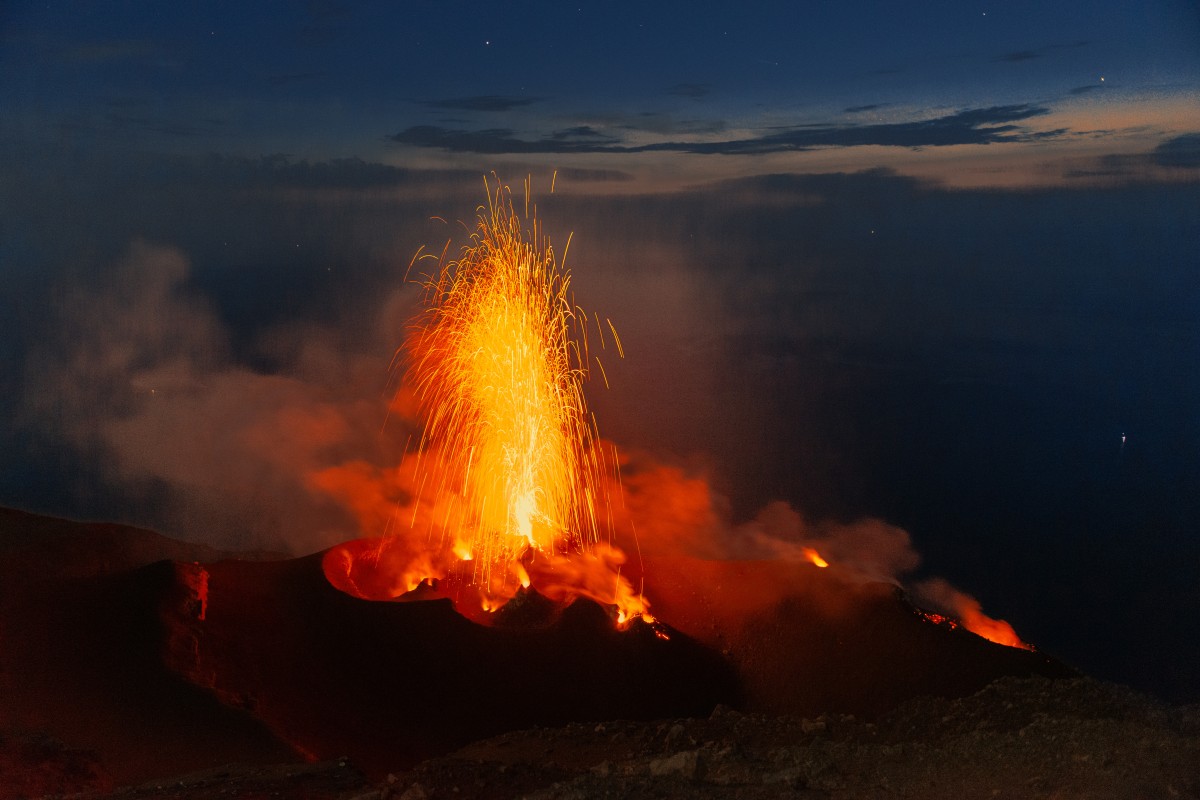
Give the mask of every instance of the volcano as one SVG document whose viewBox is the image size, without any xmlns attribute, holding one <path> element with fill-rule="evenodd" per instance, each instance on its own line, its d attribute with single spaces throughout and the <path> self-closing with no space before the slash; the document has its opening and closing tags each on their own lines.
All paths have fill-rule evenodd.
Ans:
<svg viewBox="0 0 1200 800">
<path fill-rule="evenodd" d="M 449 598 L 384 603 L 353 597 L 330 584 L 322 569 L 323 552 L 300 558 L 223 552 L 126 526 L 77 523 L 3 509 L 0 513 L 0 682 L 0 732 L 9 744 L 47 735 L 83 760 L 65 784 L 45 784 L 44 791 L 101 788 L 233 762 L 266 764 L 347 757 L 369 775 L 381 776 L 488 736 L 538 726 L 617 719 L 642 720 L 707 716 L 716 705 L 769 714 L 852 713 L 871 717 L 919 695 L 964 696 L 1005 675 L 1067 676 L 1073 671 L 1043 654 L 996 645 L 922 612 L 891 584 L 846 582 L 806 564 L 677 560 L 646 563 L 659 623 L 615 624 L 615 610 L 582 597 L 563 604 L 523 590 L 486 626 L 458 614 Z"/>
</svg>

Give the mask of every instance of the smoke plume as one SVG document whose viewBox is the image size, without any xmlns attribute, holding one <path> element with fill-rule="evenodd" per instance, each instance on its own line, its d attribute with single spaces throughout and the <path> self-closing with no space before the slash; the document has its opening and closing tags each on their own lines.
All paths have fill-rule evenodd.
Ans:
<svg viewBox="0 0 1200 800">
<path fill-rule="evenodd" d="M 389 362 L 398 344 L 399 323 L 411 315 L 415 293 L 399 291 L 380 306 L 370 341 L 350 341 L 334 327 L 294 323 L 266 330 L 253 345 L 273 369 L 253 369 L 232 353 L 231 337 L 213 307 L 189 288 L 190 264 L 179 249 L 136 240 L 106 279 L 63 291 L 52 336 L 30 362 L 24 411 L 27 423 L 57 431 L 65 444 L 96 465 L 108 484 L 131 504 L 128 521 L 155 526 L 171 534 L 236 549 L 274 549 L 300 555 L 357 537 L 400 536 L 414 559 L 448 510 L 418 499 L 418 425 L 410 392 L 389 382 Z M 921 562 L 907 531 L 874 518 L 850 522 L 814 521 L 786 502 L 770 502 L 748 521 L 737 522 L 708 477 L 643 451 L 621 453 L 619 485 L 612 487 L 613 507 L 603 512 L 608 536 L 632 558 L 636 555 L 731 560 L 805 561 L 815 552 L 847 580 L 904 583 Z M 1007 642 L 1020 642 L 1010 627 L 981 613 L 978 602 L 940 578 L 916 583 L 912 593 L 922 603 L 962 618 L 966 626 Z"/>
<path fill-rule="evenodd" d="M 308 475 L 349 458 L 381 459 L 398 438 L 401 448 L 408 430 L 403 419 L 387 419 L 388 348 L 343 342 L 335 329 L 297 325 L 272 329 L 256 346 L 281 366 L 270 371 L 251 369 L 233 358 L 228 333 L 212 308 L 188 287 L 189 261 L 175 248 L 136 241 L 103 283 L 65 290 L 53 326 L 54 334 L 30 362 L 24 411 L 27 423 L 54 431 L 83 458 L 91 462 L 113 491 L 128 499 L 130 521 L 157 526 L 171 534 L 227 547 L 309 552 L 358 534 L 351 515 L 309 485 Z M 386 305 L 384 316 L 392 317 L 401 297 Z"/>
</svg>

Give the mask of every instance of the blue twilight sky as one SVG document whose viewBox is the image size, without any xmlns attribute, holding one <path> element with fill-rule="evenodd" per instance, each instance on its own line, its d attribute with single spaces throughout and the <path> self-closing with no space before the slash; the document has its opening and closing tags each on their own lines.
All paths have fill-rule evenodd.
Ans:
<svg viewBox="0 0 1200 800">
<path fill-rule="evenodd" d="M 1015 153 L 1036 148 L 1044 159 L 1148 150 L 1196 127 L 1200 13 L 1192 3 L 962 3 L 657 4 L 287 3 L 104 4 L 8 3 L 0 19 L 5 135 L 12 147 L 31 140 L 79 147 L 257 155 L 283 153 L 306 159 L 353 157 L 399 165 L 477 162 L 491 168 L 499 157 L 529 165 L 591 166 L 599 155 L 626 154 L 639 177 L 663 180 L 786 169 L 821 170 L 870 161 L 920 173 L 958 172 L 963 158 L 991 143 L 990 159 L 1033 179 L 1012 161 Z M 913 149 L 941 147 L 955 151 L 917 159 Z M 955 181 L 988 182 L 987 172 L 976 171 Z"/>
<path fill-rule="evenodd" d="M 626 357 L 607 357 L 609 388 L 587 387 L 602 433 L 630 457 L 624 476 L 630 502 L 746 556 L 747 542 L 817 538 L 855 558 L 847 523 L 871 518 L 891 526 L 875 547 L 906 586 L 945 577 L 1046 650 L 1094 673 L 1181 699 L 1200 700 L 1200 205 L 1200 11 L 1192 2 L 702 3 L 50 3 L 0 5 L 0 442 L 0 504 L 83 518 L 121 520 L 224 546 L 311 551 L 369 531 L 312 476 L 343 467 L 383 486 L 416 425 L 387 411 L 397 381 L 389 366 L 420 296 L 403 278 L 417 249 L 459 245 L 493 171 L 520 192 L 528 174 L 544 231 L 567 258 L 579 304 L 613 320 Z M 674 474 L 700 507 L 662 503 L 651 478 Z"/>
</svg>

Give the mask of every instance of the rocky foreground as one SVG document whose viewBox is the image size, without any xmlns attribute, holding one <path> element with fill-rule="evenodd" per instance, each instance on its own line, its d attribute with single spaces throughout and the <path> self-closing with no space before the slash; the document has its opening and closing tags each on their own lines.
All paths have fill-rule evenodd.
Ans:
<svg viewBox="0 0 1200 800">
<path fill-rule="evenodd" d="M 719 706 L 708 719 L 591 723 L 520 731 L 481 741 L 371 784 L 346 760 L 307 765 L 219 769 L 83 797 L 199 799 L 212 797 L 401 800 L 540 798 L 903 798 L 1200 798 L 1200 706 L 1167 707 L 1125 688 L 1084 678 L 1054 680 L 1002 678 L 974 695 L 954 700 L 921 697 L 872 722 L 838 714 L 808 719 L 747 715 Z"/>
</svg>

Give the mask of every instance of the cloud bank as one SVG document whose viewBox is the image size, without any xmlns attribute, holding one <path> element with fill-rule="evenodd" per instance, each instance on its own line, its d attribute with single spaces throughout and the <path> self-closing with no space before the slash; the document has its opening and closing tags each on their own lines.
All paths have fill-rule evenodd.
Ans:
<svg viewBox="0 0 1200 800">
<path fill-rule="evenodd" d="M 1050 113 L 1046 107 L 1027 104 L 1018 104 L 965 110 L 922 121 L 863 125 L 841 124 L 793 126 L 765 132 L 755 137 L 717 141 L 669 141 L 637 145 L 625 143 L 591 128 L 564 129 L 536 139 L 521 139 L 509 128 L 463 130 L 431 125 L 412 126 L 390 137 L 396 144 L 484 154 L 556 154 L 669 152 L 699 154 L 744 155 L 797 151 L 826 147 L 849 147 L 871 145 L 913 148 L 957 145 L 1025 142 L 1061 137 L 1066 130 L 1033 132 L 1014 124 Z M 856 110 L 867 110 L 875 106 L 865 106 Z M 586 130 L 586 137 L 576 134 Z"/>
</svg>

